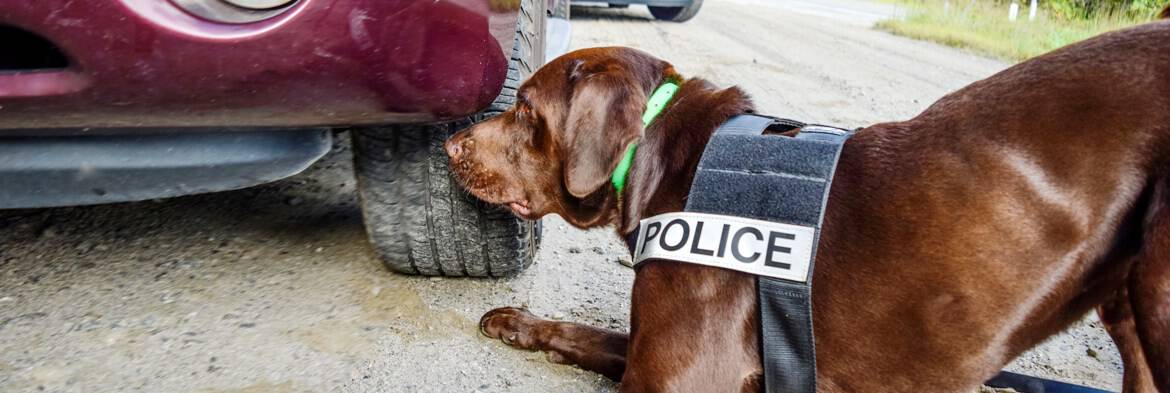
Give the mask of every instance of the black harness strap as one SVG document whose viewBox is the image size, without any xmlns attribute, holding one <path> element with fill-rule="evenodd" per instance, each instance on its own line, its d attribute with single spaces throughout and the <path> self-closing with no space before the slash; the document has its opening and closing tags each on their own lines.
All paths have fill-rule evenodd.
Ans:
<svg viewBox="0 0 1170 393">
<path fill-rule="evenodd" d="M 731 119 L 717 130 L 704 152 L 689 195 L 686 211 L 743 217 L 815 228 L 818 241 L 825 206 L 834 171 L 844 142 L 851 135 L 849 131 L 754 115 L 742 115 Z M 810 267 L 806 281 L 798 282 L 763 276 L 758 277 L 762 358 L 767 392 L 812 393 L 816 392 L 816 370 L 810 290 L 813 271 Z M 760 135 L 771 127 L 781 127 L 780 131 L 803 126 L 795 138 Z"/>
</svg>

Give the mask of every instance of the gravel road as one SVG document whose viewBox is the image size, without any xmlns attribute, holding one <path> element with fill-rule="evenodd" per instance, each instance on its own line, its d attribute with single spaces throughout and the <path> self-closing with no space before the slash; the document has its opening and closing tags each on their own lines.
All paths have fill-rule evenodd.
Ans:
<svg viewBox="0 0 1170 393">
<path fill-rule="evenodd" d="M 620 329 L 627 327 L 628 292 L 634 273 L 615 262 L 626 251 L 609 230 L 575 231 L 556 217 L 546 219 L 543 248 L 531 270 L 512 280 L 444 280 L 396 276 L 383 269 L 366 244 L 355 199 L 349 151 L 343 138 L 329 157 L 304 174 L 284 181 L 247 190 L 142 203 L 39 210 L 0 211 L 0 392 L 556 392 L 613 391 L 616 386 L 595 374 L 546 362 L 541 354 L 516 351 L 479 336 L 475 325 L 480 314 L 496 306 L 523 305 L 542 315 Z M 574 6 L 574 46 L 623 45 L 641 48 L 673 62 L 684 75 L 705 77 L 721 85 L 739 85 L 751 93 L 764 113 L 845 126 L 908 118 L 947 92 L 1007 67 L 1003 63 L 871 30 L 870 24 L 898 11 L 888 6 L 847 1 L 708 0 L 696 19 L 684 24 L 654 23 L 644 8 L 615 9 Z M 1114 389 L 1119 387 L 1120 368 L 1114 348 L 1092 318 L 1018 361 L 1014 369 Z"/>
</svg>

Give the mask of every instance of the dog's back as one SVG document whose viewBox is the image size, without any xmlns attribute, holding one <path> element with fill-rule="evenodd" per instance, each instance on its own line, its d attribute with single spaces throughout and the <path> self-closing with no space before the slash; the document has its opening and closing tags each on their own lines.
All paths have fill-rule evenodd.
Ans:
<svg viewBox="0 0 1170 393">
<path fill-rule="evenodd" d="M 1158 22 L 1094 38 L 1021 64 L 948 95 L 908 122 L 880 124 L 861 131 L 846 145 L 827 215 L 814 289 L 814 299 L 830 299 L 815 323 L 819 330 L 818 353 L 832 353 L 832 358 L 867 359 L 874 364 L 898 364 L 921 368 L 890 371 L 942 381 L 957 375 L 989 376 L 1017 355 L 1072 323 L 1103 302 L 1107 319 L 1133 375 L 1170 375 L 1170 303 L 1170 210 L 1164 209 L 1170 201 L 1170 22 Z M 1163 390 L 1170 389 L 1170 376 L 1159 376 Z M 913 360 L 928 355 L 932 365 Z M 828 365 L 823 372 L 848 371 Z M 857 308 L 870 318 L 858 319 Z"/>
</svg>

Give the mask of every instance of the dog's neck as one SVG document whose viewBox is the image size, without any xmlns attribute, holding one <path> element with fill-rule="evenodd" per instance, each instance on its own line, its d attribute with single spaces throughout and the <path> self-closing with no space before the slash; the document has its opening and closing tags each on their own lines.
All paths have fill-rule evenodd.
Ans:
<svg viewBox="0 0 1170 393">
<path fill-rule="evenodd" d="M 684 210 L 686 197 L 689 193 L 694 174 L 710 137 L 719 126 L 734 115 L 753 112 L 753 105 L 745 92 L 735 87 L 720 90 L 710 83 L 702 79 L 695 78 L 684 81 L 672 100 L 661 113 L 647 128 L 639 145 L 628 179 L 628 185 L 622 197 L 618 199 L 619 207 L 616 225 L 620 234 L 624 235 L 634 230 L 641 219 L 655 215 Z"/>
</svg>

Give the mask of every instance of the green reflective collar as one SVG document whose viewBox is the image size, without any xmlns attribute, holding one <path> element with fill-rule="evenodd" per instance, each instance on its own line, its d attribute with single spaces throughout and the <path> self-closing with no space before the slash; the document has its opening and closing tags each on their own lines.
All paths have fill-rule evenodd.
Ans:
<svg viewBox="0 0 1170 393">
<path fill-rule="evenodd" d="M 679 87 L 676 83 L 668 81 L 658 87 L 649 98 L 646 109 L 642 118 L 644 126 L 649 125 L 662 111 L 672 98 L 677 91 Z"/>
<path fill-rule="evenodd" d="M 673 82 L 667 81 L 658 87 L 653 93 L 647 102 L 647 106 L 642 118 L 644 126 L 648 126 L 662 111 L 670 101 L 680 86 Z M 622 160 L 619 163 L 612 175 L 611 182 L 620 197 L 624 189 L 628 174 L 633 162 L 637 147 L 637 141 L 629 145 Z"/>
</svg>

